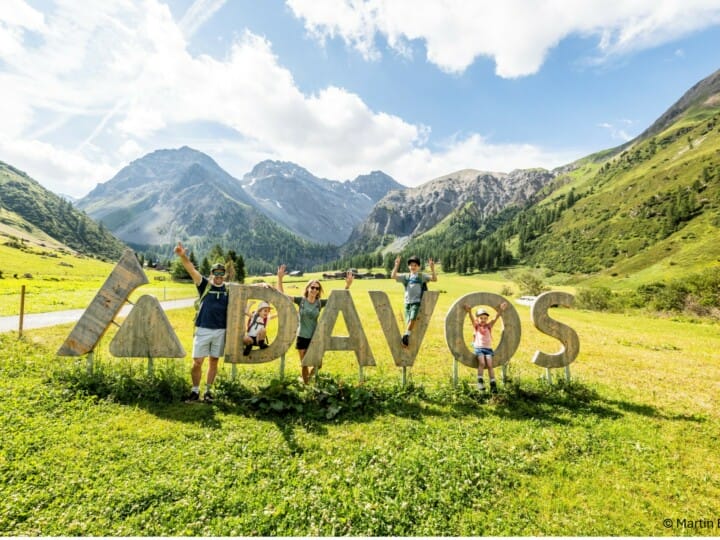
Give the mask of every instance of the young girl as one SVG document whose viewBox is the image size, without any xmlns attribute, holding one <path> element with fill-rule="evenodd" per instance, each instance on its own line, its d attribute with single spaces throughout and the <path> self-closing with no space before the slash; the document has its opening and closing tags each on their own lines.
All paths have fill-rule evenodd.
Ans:
<svg viewBox="0 0 720 540">
<path fill-rule="evenodd" d="M 290 297 L 299 307 L 300 318 L 297 333 L 296 345 L 301 363 L 307 351 L 316 328 L 321 308 L 326 305 L 327 300 L 321 299 L 323 292 L 322 284 L 317 279 L 311 279 L 306 285 L 303 296 Z M 315 368 L 301 365 L 302 380 L 306 385 L 310 379 L 315 372 Z M 284 294 L 283 281 L 285 274 L 285 265 L 281 265 L 278 269 L 277 276 L 277 289 Z M 348 270 L 345 281 L 345 289 L 349 289 L 353 279 L 353 273 Z"/>
<path fill-rule="evenodd" d="M 477 318 L 473 317 L 471 306 L 466 304 L 464 307 L 470 318 L 474 331 L 473 348 L 478 360 L 478 374 L 477 378 L 478 390 L 483 391 L 485 390 L 483 375 L 484 368 L 487 367 L 488 373 L 490 380 L 490 388 L 492 393 L 497 393 L 497 388 L 493 366 L 492 329 L 494 325 L 507 307 L 507 303 L 504 302 L 496 308 L 496 314 L 493 320 L 489 322 L 489 314 L 486 310 L 481 308 L 476 311 L 475 315 Z"/>
<path fill-rule="evenodd" d="M 253 345 L 257 345 L 260 349 L 264 349 L 268 347 L 266 340 L 267 334 L 267 322 L 274 317 L 269 315 L 271 307 L 268 303 L 263 301 L 258 305 L 257 309 L 250 314 L 246 334 L 243 340 L 244 346 L 243 355 L 246 356 L 250 354 Z"/>
</svg>

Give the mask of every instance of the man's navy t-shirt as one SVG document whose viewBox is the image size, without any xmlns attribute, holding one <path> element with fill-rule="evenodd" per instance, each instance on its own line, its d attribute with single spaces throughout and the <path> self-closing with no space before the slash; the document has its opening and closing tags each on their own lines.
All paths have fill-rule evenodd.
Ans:
<svg viewBox="0 0 720 540">
<path fill-rule="evenodd" d="M 205 296 L 202 302 L 196 321 L 196 326 L 209 329 L 225 329 L 227 321 L 228 295 L 228 291 L 224 283 L 220 288 L 212 285 Z M 203 276 L 201 282 L 197 287 L 200 297 L 202 295 L 208 283 L 208 279 Z"/>
</svg>

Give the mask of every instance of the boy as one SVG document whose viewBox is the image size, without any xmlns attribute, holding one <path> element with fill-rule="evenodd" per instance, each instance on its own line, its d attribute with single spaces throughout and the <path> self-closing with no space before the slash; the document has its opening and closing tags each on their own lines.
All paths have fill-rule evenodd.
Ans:
<svg viewBox="0 0 720 540">
<path fill-rule="evenodd" d="M 253 345 L 257 345 L 260 349 L 264 349 L 269 346 L 266 342 L 267 332 L 267 323 L 269 319 L 274 318 L 269 316 L 271 307 L 267 302 L 263 301 L 258 305 L 257 309 L 250 314 L 246 334 L 243 340 L 244 346 L 243 355 L 246 356 L 250 354 Z"/>
<path fill-rule="evenodd" d="M 395 259 L 395 264 L 390 278 L 402 283 L 405 288 L 405 320 L 406 326 L 405 331 L 401 339 L 404 347 L 408 346 L 411 333 L 414 327 L 419 312 L 422 296 L 427 287 L 426 283 L 429 281 L 437 282 L 437 276 L 433 259 L 429 259 L 428 263 L 431 271 L 431 275 L 420 273 L 420 260 L 417 256 L 413 256 L 408 259 L 408 263 L 409 273 L 397 274 L 401 260 L 400 255 Z"/>
<path fill-rule="evenodd" d="M 482 392 L 485 388 L 483 378 L 483 372 L 485 367 L 487 367 L 490 380 L 490 385 L 491 393 L 497 393 L 497 387 L 493 367 L 492 330 L 493 326 L 501 316 L 507 305 L 505 301 L 496 308 L 496 314 L 493 320 L 489 322 L 489 314 L 485 309 L 481 308 L 476 311 L 476 315 L 477 319 L 473 317 L 471 306 L 466 304 L 464 307 L 470 318 L 474 331 L 473 348 L 478 360 L 478 373 L 477 380 L 478 390 Z"/>
</svg>

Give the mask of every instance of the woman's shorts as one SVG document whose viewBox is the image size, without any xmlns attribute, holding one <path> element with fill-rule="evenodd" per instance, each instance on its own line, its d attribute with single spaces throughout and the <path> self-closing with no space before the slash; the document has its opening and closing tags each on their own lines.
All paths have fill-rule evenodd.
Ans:
<svg viewBox="0 0 720 540">
<path fill-rule="evenodd" d="M 299 350 L 307 350 L 310 344 L 311 340 L 311 338 L 307 338 L 299 336 L 297 336 L 296 343 L 296 349 Z"/>
<path fill-rule="evenodd" d="M 489 348 L 479 347 L 472 347 L 474 348 L 474 352 L 476 356 L 494 356 L 494 352 L 493 349 Z"/>
<path fill-rule="evenodd" d="M 197 327 L 193 341 L 193 349 L 192 354 L 193 358 L 202 358 L 207 356 L 217 358 L 224 355 L 226 329 L 212 329 Z"/>
</svg>

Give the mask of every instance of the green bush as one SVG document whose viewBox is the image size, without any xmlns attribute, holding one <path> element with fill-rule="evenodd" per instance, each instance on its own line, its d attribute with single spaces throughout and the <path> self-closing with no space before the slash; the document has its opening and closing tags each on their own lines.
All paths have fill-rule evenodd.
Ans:
<svg viewBox="0 0 720 540">
<path fill-rule="evenodd" d="M 592 288 L 579 289 L 575 297 L 575 306 L 579 308 L 597 311 L 609 311 L 616 307 L 616 296 L 609 288 L 603 287 L 590 287 Z"/>
</svg>

